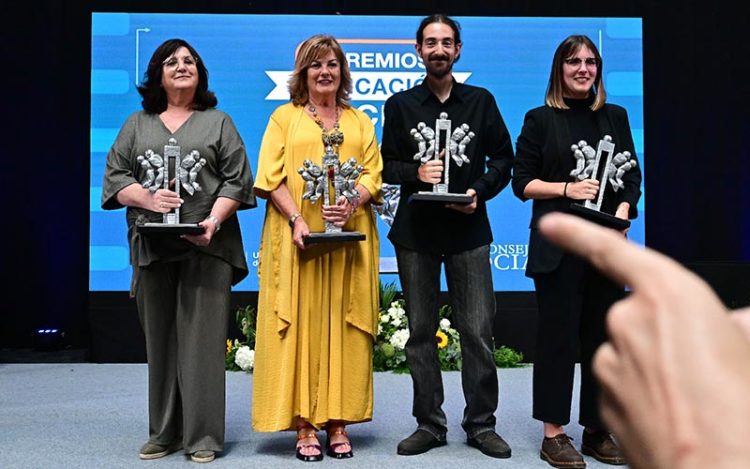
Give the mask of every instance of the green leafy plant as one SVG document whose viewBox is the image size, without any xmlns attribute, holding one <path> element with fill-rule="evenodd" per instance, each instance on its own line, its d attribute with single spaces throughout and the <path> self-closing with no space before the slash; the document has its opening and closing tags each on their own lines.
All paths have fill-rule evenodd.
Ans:
<svg viewBox="0 0 750 469">
<path fill-rule="evenodd" d="M 378 329 L 373 352 L 373 367 L 375 371 L 391 371 L 397 373 L 407 373 L 409 370 L 404 349 L 409 336 L 408 322 L 405 309 L 405 300 L 399 294 L 394 283 L 380 284 L 380 301 Z M 236 323 L 245 339 L 227 339 L 226 370 L 253 372 L 257 317 L 256 309 L 248 305 L 237 309 L 235 316 Z M 460 334 L 451 324 L 452 308 L 448 305 L 442 305 L 439 310 L 439 327 L 435 334 L 435 339 L 441 370 L 446 371 L 462 370 Z M 493 352 L 496 366 L 503 368 L 523 366 L 523 354 L 505 346 L 501 346 Z"/>
<path fill-rule="evenodd" d="M 395 283 L 391 282 L 384 284 L 381 282 L 379 283 L 380 299 L 380 311 L 387 311 L 390 306 L 397 298 L 398 292 Z"/>
<path fill-rule="evenodd" d="M 439 308 L 438 314 L 440 319 L 438 331 L 436 333 L 436 344 L 438 348 L 438 355 L 442 371 L 454 371 L 461 370 L 462 366 L 460 336 L 457 330 L 452 327 L 450 318 L 452 313 L 452 308 L 448 305 L 444 305 Z"/>
<path fill-rule="evenodd" d="M 403 299 L 396 299 L 397 293 L 395 285 L 391 283 L 384 285 L 380 282 L 380 305 L 377 335 L 373 352 L 373 366 L 375 371 L 381 371 L 408 372 L 404 348 L 409 336 L 408 328 Z"/>
<path fill-rule="evenodd" d="M 394 283 L 380 284 L 380 312 L 378 320 L 378 331 L 373 352 L 373 368 L 377 371 L 392 371 L 396 373 L 407 373 L 409 369 L 404 348 L 409 337 L 409 327 L 406 315 L 406 302 L 400 297 Z M 438 312 L 440 319 L 440 324 L 435 334 L 435 343 L 440 361 L 440 369 L 444 371 L 453 371 L 460 370 L 463 364 L 461 360 L 461 338 L 459 333 L 451 324 L 451 315 L 453 311 L 449 305 L 443 305 Z M 495 364 L 501 368 L 511 368 L 523 366 L 523 354 L 503 345 L 495 350 Z"/>
<path fill-rule="evenodd" d="M 375 371 L 392 371 L 398 373 L 405 373 L 409 371 L 404 349 L 409 336 L 408 325 L 405 309 L 405 300 L 398 298 L 399 294 L 394 283 L 384 284 L 380 283 L 380 306 L 377 337 L 374 345 L 373 364 Z M 452 327 L 451 320 L 452 308 L 448 305 L 442 305 L 439 310 L 439 326 L 435 336 L 436 344 L 441 370 L 446 371 L 460 370 L 462 366 L 460 335 L 456 329 Z M 502 346 L 495 351 L 495 361 L 498 367 L 513 367 L 522 366 L 523 355 L 508 347 Z"/>
<path fill-rule="evenodd" d="M 523 354 L 507 346 L 501 346 L 495 349 L 494 356 L 496 366 L 500 368 L 515 368 L 524 366 L 523 361 Z"/>
<path fill-rule="evenodd" d="M 252 372 L 254 367 L 255 341 L 256 335 L 257 313 L 256 309 L 252 306 L 248 305 L 237 309 L 235 316 L 236 323 L 244 338 L 243 340 L 234 339 L 236 340 L 227 339 L 227 347 L 225 359 L 226 370 Z"/>
</svg>

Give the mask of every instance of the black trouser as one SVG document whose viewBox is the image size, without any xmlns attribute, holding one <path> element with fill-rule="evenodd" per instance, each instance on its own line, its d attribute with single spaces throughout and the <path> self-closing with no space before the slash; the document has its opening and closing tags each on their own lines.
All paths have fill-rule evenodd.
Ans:
<svg viewBox="0 0 750 469">
<path fill-rule="evenodd" d="M 149 442 L 166 446 L 181 441 L 187 454 L 202 450 L 223 451 L 225 424 L 225 356 L 232 270 L 231 266 L 220 258 L 198 253 L 186 259 L 173 262 L 156 263 L 141 269 L 136 298 L 147 347 L 149 386 Z"/>
<path fill-rule="evenodd" d="M 466 404 L 462 424 L 469 437 L 494 429 L 496 421 L 494 414 L 498 401 L 497 369 L 494 362 L 493 329 L 495 313 L 495 302 L 489 258 L 489 247 L 485 246 L 455 254 L 439 255 L 418 252 L 396 246 L 400 280 L 404 294 L 410 334 L 405 350 L 413 382 L 414 395 L 413 412 L 419 427 L 432 433 L 437 437 L 444 438 L 447 428 L 446 416 L 441 408 L 444 396 L 435 336 L 439 326 L 438 301 L 440 290 L 440 265 L 445 262 L 446 278 L 452 310 L 452 324 L 460 334 L 462 361 L 462 386 Z"/>
<path fill-rule="evenodd" d="M 623 296 L 623 290 L 579 258 L 566 254 L 557 269 L 550 273 L 536 275 L 534 279 L 538 303 L 539 315 L 533 375 L 533 417 L 544 422 L 562 425 L 569 423 L 575 363 L 580 351 L 581 375 L 579 424 L 597 430 L 605 428 L 599 416 L 598 403 L 599 387 L 592 373 L 591 364 L 594 353 L 606 339 L 605 317 L 610 306 Z"/>
</svg>

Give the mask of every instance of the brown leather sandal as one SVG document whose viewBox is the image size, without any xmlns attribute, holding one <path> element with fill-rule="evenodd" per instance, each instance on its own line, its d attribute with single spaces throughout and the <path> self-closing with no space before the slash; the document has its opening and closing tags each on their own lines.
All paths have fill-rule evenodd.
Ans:
<svg viewBox="0 0 750 469">
<path fill-rule="evenodd" d="M 301 444 L 297 445 L 296 450 L 296 458 L 302 461 L 307 462 L 314 462 L 323 460 L 323 455 L 321 446 L 318 442 L 318 444 Z M 315 439 L 317 442 L 317 434 L 313 431 L 309 431 L 305 433 L 301 433 L 300 434 L 298 430 L 297 439 L 298 442 L 305 439 Z M 307 448 L 312 448 L 317 450 L 319 454 L 307 455 L 303 454 L 301 450 Z"/>
<path fill-rule="evenodd" d="M 343 459 L 352 458 L 353 454 L 351 442 L 348 437 L 348 433 L 344 430 L 336 430 L 327 433 L 326 454 L 330 457 L 337 459 Z M 348 441 L 336 443 L 331 443 L 331 437 L 335 435 L 341 435 L 346 437 Z M 349 444 L 350 450 L 346 452 L 337 452 L 334 450 L 338 447 Z"/>
</svg>

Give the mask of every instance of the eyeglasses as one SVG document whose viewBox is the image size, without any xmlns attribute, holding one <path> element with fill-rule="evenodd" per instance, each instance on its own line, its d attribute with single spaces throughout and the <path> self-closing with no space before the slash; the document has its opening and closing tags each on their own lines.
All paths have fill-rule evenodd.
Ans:
<svg viewBox="0 0 750 469">
<path fill-rule="evenodd" d="M 594 67 L 599 65 L 599 60 L 596 58 L 592 58 L 592 57 L 584 59 L 579 58 L 575 57 L 577 58 L 572 58 L 564 59 L 564 62 L 569 65 L 576 67 L 579 67 L 583 62 L 588 67 Z"/>
<path fill-rule="evenodd" d="M 196 66 L 198 62 L 197 57 L 189 55 L 182 58 L 181 59 L 173 56 L 168 58 L 164 61 L 163 61 L 162 65 L 169 69 L 175 69 L 179 66 L 180 60 L 185 67 Z"/>
<path fill-rule="evenodd" d="M 435 48 L 439 42 L 443 48 L 448 49 L 452 49 L 455 45 L 455 41 L 452 39 L 444 39 L 440 41 L 433 38 L 429 38 L 424 40 L 424 46 L 430 48 Z"/>
</svg>

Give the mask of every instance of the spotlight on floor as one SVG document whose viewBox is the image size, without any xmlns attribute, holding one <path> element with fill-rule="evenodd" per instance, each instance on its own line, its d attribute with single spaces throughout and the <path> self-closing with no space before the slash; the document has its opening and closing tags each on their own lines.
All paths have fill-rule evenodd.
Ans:
<svg viewBox="0 0 750 469">
<path fill-rule="evenodd" d="M 35 330 L 33 334 L 34 340 L 34 345 L 35 349 L 49 351 L 62 349 L 64 340 L 65 333 L 62 329 L 53 327 L 48 327 L 46 328 L 39 328 Z"/>
</svg>

